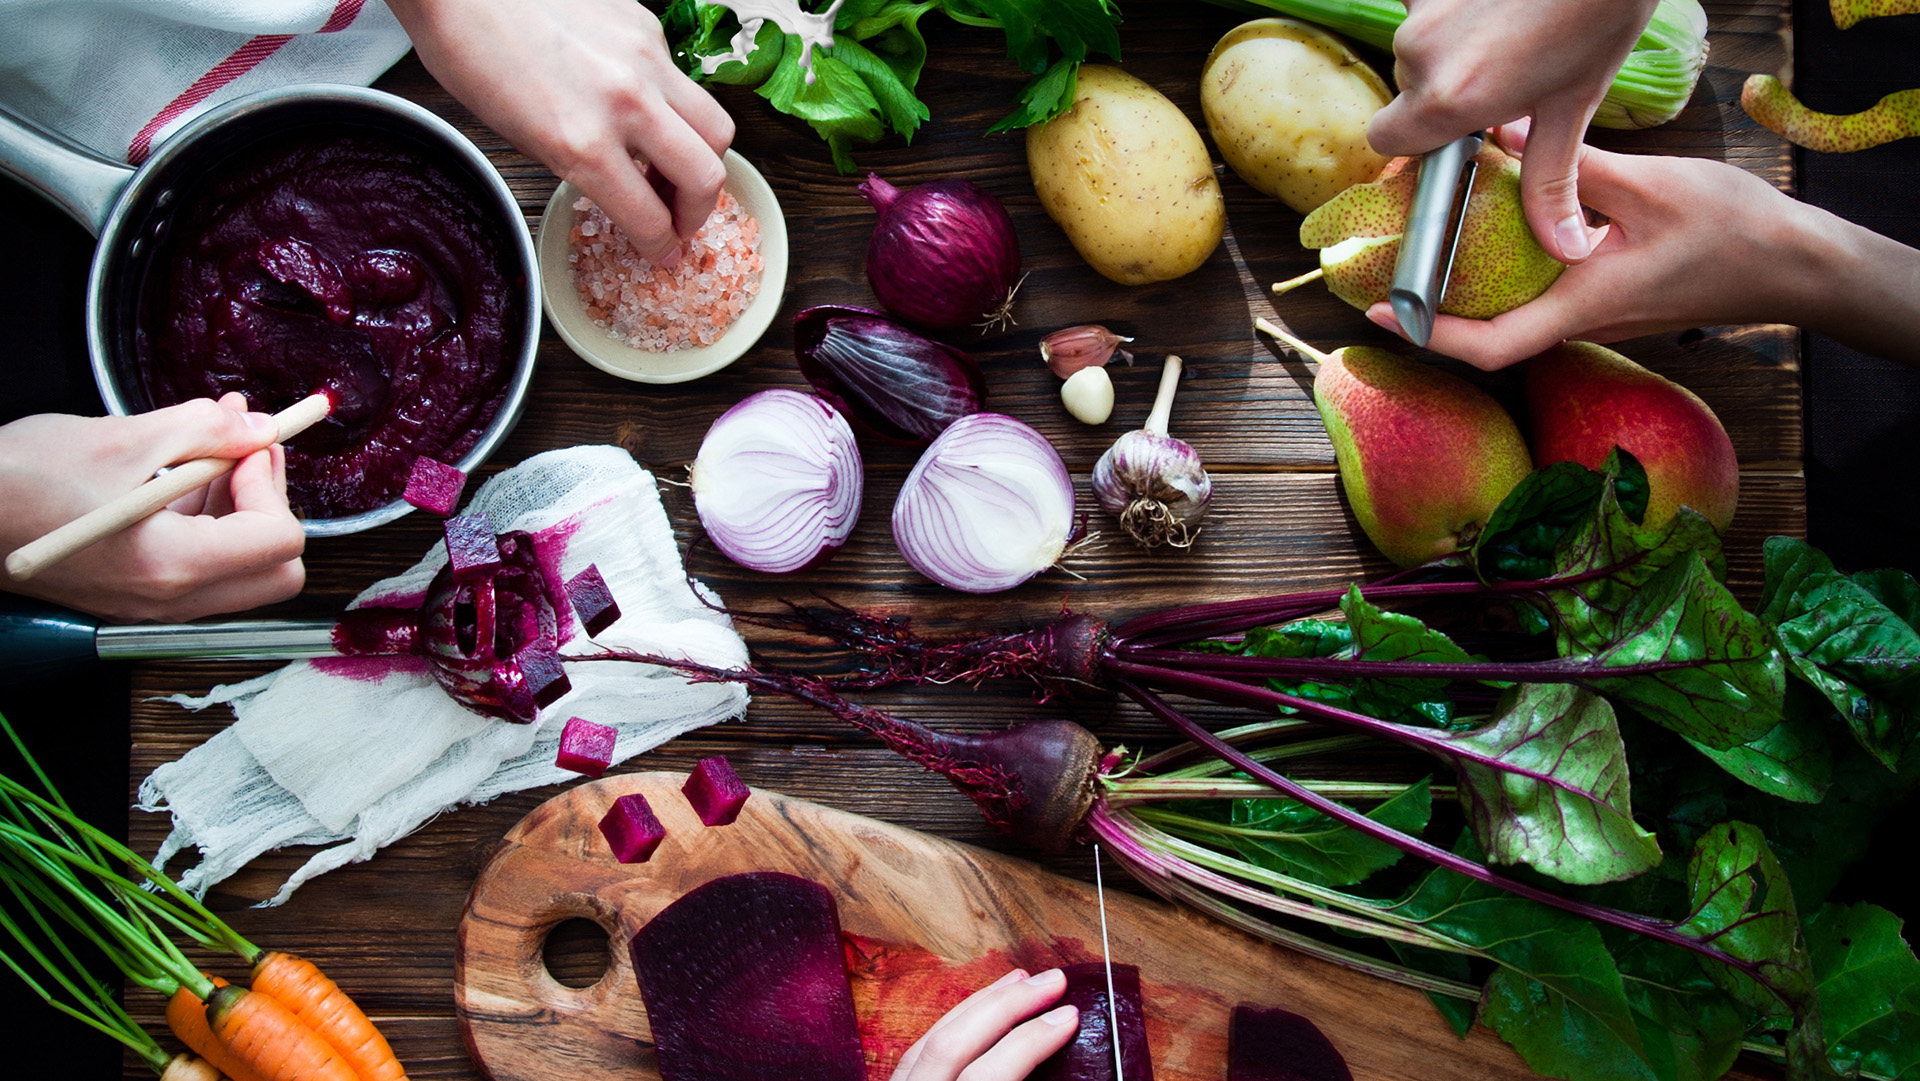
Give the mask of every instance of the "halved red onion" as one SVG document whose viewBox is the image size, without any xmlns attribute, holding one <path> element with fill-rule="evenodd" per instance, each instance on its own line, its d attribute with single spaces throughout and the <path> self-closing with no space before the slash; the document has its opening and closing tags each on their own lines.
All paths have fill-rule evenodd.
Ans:
<svg viewBox="0 0 1920 1081">
<path fill-rule="evenodd" d="M 691 469 L 690 482 L 698 516 L 708 535 L 727 556 L 746 568 L 777 574 L 804 569 L 825 559 L 845 541 L 859 516 L 862 494 L 862 463 L 853 432 L 844 417 L 827 401 L 792 389 L 770 389 L 748 396 L 717 419 L 707 433 Z"/>
<path fill-rule="evenodd" d="M 908 476 L 893 508 L 892 527 L 896 544 L 911 567 L 940 584 L 967 593 L 991 593 L 1015 587 L 1057 563 L 1072 533 L 1075 503 L 1073 481 L 1061 457 L 1046 438 L 1027 424 L 1003 414 L 977 413 L 956 420 L 925 451 Z"/>
</svg>

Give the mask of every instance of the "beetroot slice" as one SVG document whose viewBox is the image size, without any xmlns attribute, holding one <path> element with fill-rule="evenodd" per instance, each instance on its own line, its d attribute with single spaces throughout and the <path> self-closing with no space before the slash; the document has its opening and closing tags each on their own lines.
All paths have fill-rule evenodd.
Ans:
<svg viewBox="0 0 1920 1081">
<path fill-rule="evenodd" d="M 563 726 L 555 765 L 594 778 L 600 777 L 612 762 L 617 738 L 617 729 L 572 716 Z"/>
<path fill-rule="evenodd" d="M 833 895 L 825 886 L 779 872 L 753 872 L 718 878 L 689 892 L 656 915 L 632 939 L 631 954 L 656 1047 L 662 1081 L 863 1081 L 867 1078 Z"/>
<path fill-rule="evenodd" d="M 447 519 L 443 526 L 452 577 L 455 582 L 471 582 L 481 578 L 501 564 L 498 542 L 488 516 L 481 512 Z"/>
<path fill-rule="evenodd" d="M 559 655 L 548 642 L 534 640 L 513 655 L 513 661 L 523 675 L 526 687 L 537 707 L 543 708 L 550 705 L 572 689 Z"/>
<path fill-rule="evenodd" d="M 467 479 L 466 474 L 458 468 L 421 455 L 414 460 L 403 494 L 404 500 L 413 506 L 444 517 L 451 517 L 458 508 L 459 499 Z"/>
<path fill-rule="evenodd" d="M 647 861 L 665 836 L 665 830 L 642 795 L 636 793 L 619 797 L 599 823 L 599 828 L 620 863 L 642 863 Z"/>
<path fill-rule="evenodd" d="M 1352 1081 L 1352 1076 L 1341 1054 L 1313 1022 L 1300 1015 L 1276 1008 L 1265 1009 L 1243 1004 L 1233 1010 L 1230 1023 L 1227 1081 Z"/>
<path fill-rule="evenodd" d="M 683 786 L 683 792 L 706 827 L 724 825 L 734 822 L 751 792 L 740 779 L 724 756 L 716 756 L 700 760 Z"/>
<path fill-rule="evenodd" d="M 596 565 L 590 565 L 566 583 L 565 590 L 573 609 L 590 637 L 598 635 L 619 618 L 620 610 Z"/>
<path fill-rule="evenodd" d="M 1074 1005 L 1079 1011 L 1078 1030 L 1072 1042 L 1039 1065 L 1030 1075 L 1030 1081 L 1115 1081 L 1115 1067 L 1108 1002 L 1106 965 L 1098 961 L 1061 966 L 1068 982 L 1061 1003 Z M 1126 1081 L 1151 1081 L 1154 1076 L 1144 1021 L 1142 993 L 1137 966 L 1117 963 L 1112 965 L 1112 980 L 1119 1025 L 1121 1055 Z"/>
</svg>

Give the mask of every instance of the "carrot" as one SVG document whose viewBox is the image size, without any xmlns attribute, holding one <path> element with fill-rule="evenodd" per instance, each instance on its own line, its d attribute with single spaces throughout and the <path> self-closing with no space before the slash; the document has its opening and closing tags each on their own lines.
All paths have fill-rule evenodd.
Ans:
<svg viewBox="0 0 1920 1081">
<path fill-rule="evenodd" d="M 266 950 L 254 961 L 252 990 L 271 996 L 337 1050 L 364 1081 L 406 1081 L 405 1071 L 385 1038 L 362 1011 L 338 986 L 312 963 L 294 954 Z"/>
<path fill-rule="evenodd" d="M 182 985 L 169 999 L 165 1014 L 168 1027 L 182 1043 L 232 1081 L 266 1081 L 260 1075 L 234 1056 L 215 1038 L 207 1022 L 206 1003 Z M 229 982 L 217 976 L 211 978 L 216 988 L 227 986 Z"/>
<path fill-rule="evenodd" d="M 326 1041 L 298 1021 L 293 1013 L 270 996 L 229 984 L 218 988 L 207 998 L 206 1017 L 214 1037 L 232 1056 L 266 1081 L 359 1081 L 357 1073 Z"/>
<path fill-rule="evenodd" d="M 160 1076 L 160 1081 L 232 1081 L 203 1058 L 186 1054 L 176 1054 L 168 1062 Z"/>
</svg>

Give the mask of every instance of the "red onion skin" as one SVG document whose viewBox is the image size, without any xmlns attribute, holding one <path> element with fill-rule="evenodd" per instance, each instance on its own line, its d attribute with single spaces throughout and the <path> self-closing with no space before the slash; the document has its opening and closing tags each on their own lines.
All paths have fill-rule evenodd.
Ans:
<svg viewBox="0 0 1920 1081">
<path fill-rule="evenodd" d="M 1021 255 L 1012 219 L 996 196 L 962 178 L 931 181 L 903 192 L 873 173 L 857 189 L 875 208 L 879 217 L 867 251 L 867 275 L 875 294 L 886 308 L 911 322 L 942 329 L 993 323 L 1007 307 L 1020 275 Z"/>
<path fill-rule="evenodd" d="M 818 394 L 836 407 L 860 434 L 898 445 L 925 446 L 956 418 L 981 411 L 987 396 L 986 382 L 977 362 L 966 352 L 922 336 L 879 311 L 852 306 L 820 305 L 800 311 L 794 320 L 794 349 L 800 371 Z M 949 389 L 937 412 L 929 410 L 924 402 L 899 397 L 877 402 L 871 395 L 859 393 L 821 358 L 821 347 L 836 327 L 861 335 L 874 349 L 892 354 L 905 375 L 915 380 L 943 382 Z"/>
</svg>

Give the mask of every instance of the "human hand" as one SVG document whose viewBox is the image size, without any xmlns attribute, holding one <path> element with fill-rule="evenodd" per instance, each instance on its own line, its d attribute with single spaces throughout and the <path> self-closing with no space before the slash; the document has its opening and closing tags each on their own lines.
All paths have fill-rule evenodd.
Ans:
<svg viewBox="0 0 1920 1081">
<path fill-rule="evenodd" d="M 1567 269 L 1539 298 L 1490 320 L 1437 316 L 1428 348 L 1490 370 L 1516 363 L 1568 338 L 1606 343 L 1638 335 L 1711 324 L 1792 321 L 1806 314 L 1797 277 L 1808 275 L 1807 208 L 1743 169 L 1714 160 L 1618 154 L 1584 147 L 1578 160 L 1581 200 L 1612 220 L 1592 232 L 1597 239 L 1591 259 Z M 1502 128 L 1496 135 L 1513 151 L 1531 157 L 1532 145 L 1523 123 Z M 1369 319 L 1400 333 L 1389 305 L 1380 302 L 1367 311 Z"/>
<path fill-rule="evenodd" d="M 1066 976 L 1057 968 L 1031 977 L 1017 968 L 955 1006 L 908 1049 L 892 1075 L 892 1081 L 1021 1081 L 1040 1063 L 1066 1045 L 1077 1032 L 1077 1008 L 1067 1004 L 1034 1017 L 1037 1012 L 1059 999 L 1066 989 Z"/>
<path fill-rule="evenodd" d="M 1591 252 L 1577 197 L 1579 154 L 1586 129 L 1616 74 L 1650 20 L 1658 0 L 1405 0 L 1409 15 L 1394 35 L 1395 75 L 1400 94 L 1374 116 L 1367 133 L 1374 150 L 1389 157 L 1421 154 L 1467 135 L 1529 116 L 1533 122 L 1533 152 L 1521 171 L 1523 205 L 1532 231 L 1549 254 L 1567 264 L 1584 260 Z"/>
<path fill-rule="evenodd" d="M 389 0 L 424 64 L 443 86 L 516 147 L 538 159 L 593 199 L 623 231 L 637 252 L 652 260 L 670 259 L 710 216 L 726 176 L 722 157 L 734 134 L 734 122 L 714 99 L 673 64 L 659 20 L 636 0 Z"/>
<path fill-rule="evenodd" d="M 0 587 L 120 621 L 179 620 L 255 607 L 297 595 L 304 583 L 302 526 L 288 508 L 284 451 L 276 442 L 278 426 L 270 415 L 250 412 L 237 392 L 215 401 L 202 399 L 131 417 L 89 418 L 56 414 L 30 416 L 0 428 L 0 544 L 6 553 L 141 485 L 161 467 L 209 455 L 240 459 L 231 472 L 140 522 L 77 553 L 22 583 L 0 575 Z"/>
</svg>

